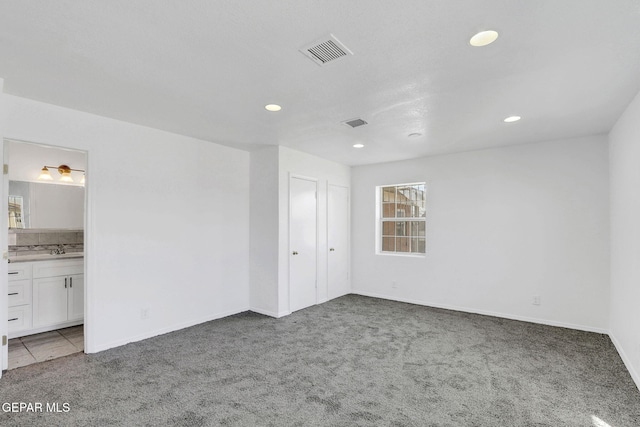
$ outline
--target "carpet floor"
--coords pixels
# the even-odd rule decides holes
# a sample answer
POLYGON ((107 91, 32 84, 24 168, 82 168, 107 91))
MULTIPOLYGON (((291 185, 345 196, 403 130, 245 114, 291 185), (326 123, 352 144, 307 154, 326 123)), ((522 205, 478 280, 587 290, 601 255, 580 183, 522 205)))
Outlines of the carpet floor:
POLYGON ((609 338, 604 335, 351 295, 277 319, 246 312, 95 354, 77 354, 8 371, 0 381, 0 426, 440 426, 570 426, 613 427, 640 426, 640 394, 609 338), (7 402, 43 403, 42 412, 5 412, 7 402))

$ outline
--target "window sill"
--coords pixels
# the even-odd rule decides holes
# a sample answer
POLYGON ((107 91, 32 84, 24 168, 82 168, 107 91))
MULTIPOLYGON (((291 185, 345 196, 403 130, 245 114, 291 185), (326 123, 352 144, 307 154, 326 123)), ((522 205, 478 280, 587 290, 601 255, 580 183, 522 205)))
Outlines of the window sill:
POLYGON ((386 252, 382 252, 378 251, 375 255, 388 256, 396 257, 417 258, 426 258, 426 253, 400 253, 386 252))

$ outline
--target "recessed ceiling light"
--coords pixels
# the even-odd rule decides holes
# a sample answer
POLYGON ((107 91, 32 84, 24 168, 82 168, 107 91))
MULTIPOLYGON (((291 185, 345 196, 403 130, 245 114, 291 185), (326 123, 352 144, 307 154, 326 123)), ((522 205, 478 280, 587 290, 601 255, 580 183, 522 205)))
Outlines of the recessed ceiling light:
POLYGON ((515 122, 520 120, 522 118, 519 116, 510 116, 506 118, 505 117, 504 122, 509 123, 515 122))
POLYGON ((498 32, 491 30, 486 31, 482 31, 476 34, 471 38, 469 42, 472 46, 479 47, 485 46, 490 44, 494 42, 498 37, 498 32))
POLYGON ((417 138, 423 135, 421 133, 415 132, 416 133, 411 133, 407 136, 410 138, 417 138))
POLYGON ((267 111, 274 112, 280 111, 282 107, 280 105, 274 104, 269 104, 264 107, 267 111))
POLYGON ((363 148, 364 146, 364 144, 358 143, 356 144, 354 144, 353 147, 356 148, 363 148))

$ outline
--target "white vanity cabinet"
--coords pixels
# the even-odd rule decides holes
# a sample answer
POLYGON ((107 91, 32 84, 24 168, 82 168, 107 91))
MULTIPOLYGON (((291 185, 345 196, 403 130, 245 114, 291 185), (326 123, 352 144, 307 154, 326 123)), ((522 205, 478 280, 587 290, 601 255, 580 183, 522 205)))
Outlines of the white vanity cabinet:
POLYGON ((19 264, 9 264, 8 273, 8 330, 10 337, 19 334, 24 331, 29 330, 32 326, 32 288, 31 283, 32 263, 23 263, 19 264))
POLYGON ((82 324, 84 315, 84 260, 75 258, 13 263, 9 263, 9 337, 12 338, 82 324))
POLYGON ((33 327, 38 328, 48 326, 64 327, 69 325, 61 325, 67 322, 82 321, 84 313, 84 284, 83 261, 73 260, 55 260, 51 261, 43 261, 34 263, 33 270, 33 327))

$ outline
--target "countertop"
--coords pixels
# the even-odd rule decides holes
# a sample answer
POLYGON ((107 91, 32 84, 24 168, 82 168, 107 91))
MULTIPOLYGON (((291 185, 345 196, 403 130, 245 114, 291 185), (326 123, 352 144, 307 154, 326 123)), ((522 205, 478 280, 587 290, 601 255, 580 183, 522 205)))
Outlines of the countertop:
POLYGON ((9 263, 15 263, 33 261, 58 260, 56 259, 66 259, 83 258, 83 252, 71 252, 73 253, 59 254, 54 255, 50 254, 42 254, 26 255, 10 257, 8 260, 9 263))

